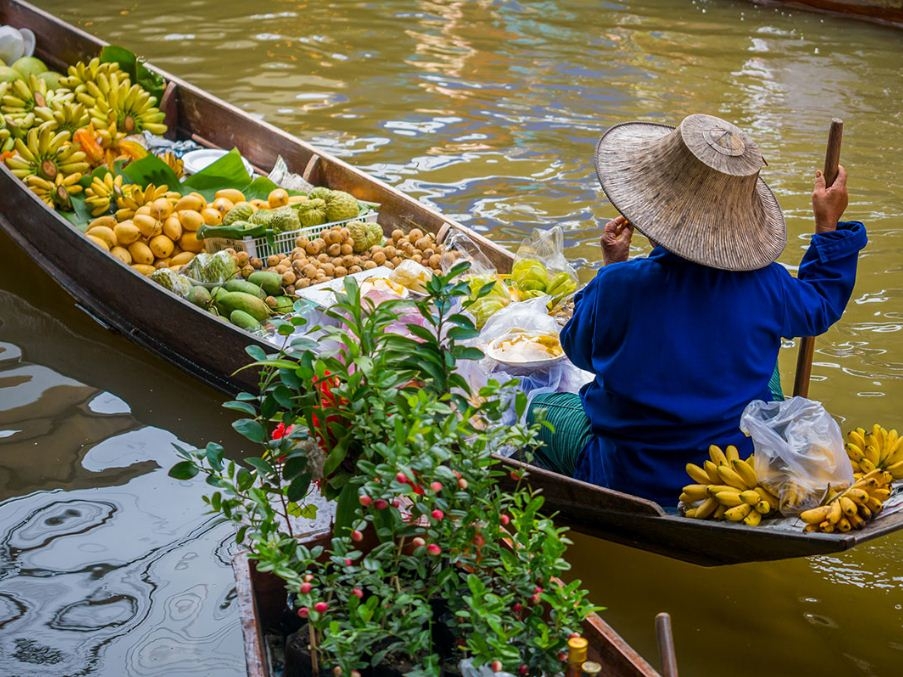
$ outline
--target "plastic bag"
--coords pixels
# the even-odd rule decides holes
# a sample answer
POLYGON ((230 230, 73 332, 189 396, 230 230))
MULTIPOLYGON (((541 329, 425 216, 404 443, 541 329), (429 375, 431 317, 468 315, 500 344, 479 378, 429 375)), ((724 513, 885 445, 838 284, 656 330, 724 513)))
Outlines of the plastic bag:
POLYGON ((846 453, 840 427, 819 402, 800 397, 794 397, 784 401, 770 402, 756 400, 747 405, 740 418, 740 429, 752 438, 754 444, 756 473, 762 485, 780 498, 780 512, 786 516, 795 515, 820 503, 829 485, 836 488, 850 485, 853 480, 852 466, 846 453))
POLYGON ((443 242, 446 252, 451 252, 453 256, 443 256, 440 263, 445 273, 451 266, 462 260, 470 261, 471 266, 467 275, 497 275, 497 270, 475 242, 463 232, 453 228, 443 242))
POLYGON ((524 296, 528 298, 542 294, 549 295, 547 307, 551 311, 560 305, 578 289, 578 275, 563 253, 563 231, 559 225, 547 230, 534 229, 532 237, 524 240, 517 251, 510 277, 510 283, 524 296))
POLYGON ((268 177, 273 182, 287 190, 295 190, 304 192, 308 192, 315 187, 310 183, 301 176, 297 174, 290 172, 287 165, 281 156, 277 156, 274 166, 268 177))

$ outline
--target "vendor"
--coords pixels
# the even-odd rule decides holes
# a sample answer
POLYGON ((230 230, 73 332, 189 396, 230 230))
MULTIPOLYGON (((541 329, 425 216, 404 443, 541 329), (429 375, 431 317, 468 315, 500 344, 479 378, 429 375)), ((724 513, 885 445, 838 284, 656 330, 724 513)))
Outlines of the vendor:
POLYGON ((606 224, 601 238, 604 266, 575 298, 574 314, 561 333, 561 342, 571 362, 595 376, 580 392, 536 396, 530 408, 531 420, 540 408, 556 432, 544 432, 544 444, 535 462, 574 478, 650 499, 672 508, 688 480, 686 462, 703 463, 710 445, 736 445, 744 458, 753 451, 751 441, 739 429, 741 412, 752 400, 772 400, 769 382, 774 373, 782 337, 820 335, 841 317, 855 283, 858 253, 868 242, 862 222, 839 222, 848 202, 846 173, 842 167, 830 188, 818 171, 812 196, 816 230, 795 278, 776 261, 787 243, 784 217, 773 193, 758 175, 765 162, 757 146, 737 126, 707 114, 688 115, 677 128, 642 122, 618 124, 605 133, 596 147, 596 168, 603 190, 621 215, 606 224), (634 228, 650 238, 653 248, 650 255, 627 261, 634 228))

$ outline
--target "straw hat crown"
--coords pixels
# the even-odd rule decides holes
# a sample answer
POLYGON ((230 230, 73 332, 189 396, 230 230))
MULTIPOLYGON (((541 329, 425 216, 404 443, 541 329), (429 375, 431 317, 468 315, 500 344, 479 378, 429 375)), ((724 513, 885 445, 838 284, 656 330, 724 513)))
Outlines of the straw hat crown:
POLYGON ((614 126, 603 135, 596 148, 596 169, 602 188, 617 210, 645 235, 679 256, 707 266, 731 271, 754 270, 772 263, 783 250, 786 240, 786 228, 783 214, 773 193, 759 176, 759 171, 766 164, 757 146, 737 126, 713 116, 696 113, 685 118, 677 128, 653 123, 633 122, 614 126))

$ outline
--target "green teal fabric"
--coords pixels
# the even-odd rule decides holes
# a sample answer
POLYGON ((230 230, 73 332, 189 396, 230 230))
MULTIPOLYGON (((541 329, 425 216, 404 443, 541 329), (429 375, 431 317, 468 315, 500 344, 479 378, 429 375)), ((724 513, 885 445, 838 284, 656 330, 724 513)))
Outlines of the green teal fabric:
POLYGON ((776 362, 774 371, 769 381, 768 386, 771 393, 773 401, 783 401, 785 398, 781 384, 781 378, 778 364, 776 362))
POLYGON ((526 414, 527 422, 531 424, 541 419, 551 424, 555 430, 550 430, 548 426, 542 424, 539 436, 542 445, 536 452, 533 459, 522 459, 540 467, 568 476, 572 476, 578 459, 591 435, 590 424, 584 410, 579 394, 563 392, 540 394, 533 398, 526 414))

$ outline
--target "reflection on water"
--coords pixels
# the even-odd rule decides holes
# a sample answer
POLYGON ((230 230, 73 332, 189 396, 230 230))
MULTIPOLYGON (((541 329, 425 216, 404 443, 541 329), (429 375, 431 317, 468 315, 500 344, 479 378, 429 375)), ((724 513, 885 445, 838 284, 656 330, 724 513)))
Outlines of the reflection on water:
MULTIPOLYGON (((568 255, 586 282, 600 263, 597 221, 613 215, 593 176, 592 149, 603 128, 631 118, 676 124, 687 113, 706 112, 725 117, 750 130, 769 164, 763 173, 788 216, 789 242, 781 261, 793 270, 809 239, 811 178, 823 159, 828 123, 836 115, 845 121, 842 160, 850 173, 851 201, 848 216, 866 221, 870 233, 854 295, 843 321, 817 340, 811 394, 847 424, 902 426, 899 403, 903 398, 903 233, 897 176, 903 145, 901 31, 842 19, 758 6, 744 0, 646 0, 592 3, 579 0, 384 0, 378 3, 281 0, 158 0, 152 3, 38 0, 38 4, 188 80, 356 164, 505 244, 516 246, 536 226, 562 225, 568 255)), ((209 394, 172 372, 143 384, 127 374, 149 356, 134 348, 132 364, 121 373, 108 369, 107 346, 126 352, 122 339, 98 337, 91 350, 58 351, 39 330, 0 335, 20 372, 6 386, 32 408, 26 418, 0 418, 0 443, 17 430, 17 458, 41 444, 40 468, 0 453, 0 487, 11 511, 18 500, 42 499, 0 525, 19 523, 56 500, 111 504, 117 510, 104 526, 48 541, 48 551, 29 554, 32 569, 68 572, 40 580, 43 587, 65 577, 71 598, 47 606, 28 635, 10 633, 43 595, 8 585, 0 591, 1 637, 3 651, 50 660, 69 648, 49 625, 57 619, 109 618, 113 634, 129 627, 141 640, 110 640, 98 671, 119 676, 123 668, 176 673, 222 657, 215 628, 228 627, 229 594, 205 586, 229 578, 211 554, 224 537, 204 528, 189 490, 161 479, 171 435, 197 443, 222 436, 229 426, 209 394), (25 378, 40 379, 42 368, 58 374, 47 411, 39 411, 25 378), (116 583, 99 592, 74 594, 95 566, 116 583), (134 581, 145 581, 142 565, 156 585, 149 610, 134 581), (168 521, 180 496, 185 506, 170 534, 168 521), (196 642, 208 652, 174 664, 196 642), (183 401, 198 403, 186 417, 183 401)), ((681 675, 898 674, 903 656, 901 537, 888 537, 836 557, 703 569, 591 539, 577 537, 572 559, 611 623, 647 657, 657 656, 651 619, 661 609, 672 613, 681 675)), ((13 253, 17 276, 0 267, 0 286, 79 322, 52 284, 33 285, 37 273, 13 253)), ((780 358, 787 391, 796 355, 788 348, 780 358)), ((633 253, 649 249, 639 237, 633 253)))
MULTIPOLYGON (((40 329, 49 340, 79 342, 56 322, 8 292, 0 291, 0 427, 0 652, 3 675, 211 675, 237 675, 245 673, 230 564, 231 528, 203 515, 197 486, 171 482, 164 471, 173 462, 172 443, 179 441, 171 432, 142 423, 123 398, 26 360, 30 346, 11 342, 40 329)), ((109 352, 110 367, 124 367, 128 363, 109 352)))

